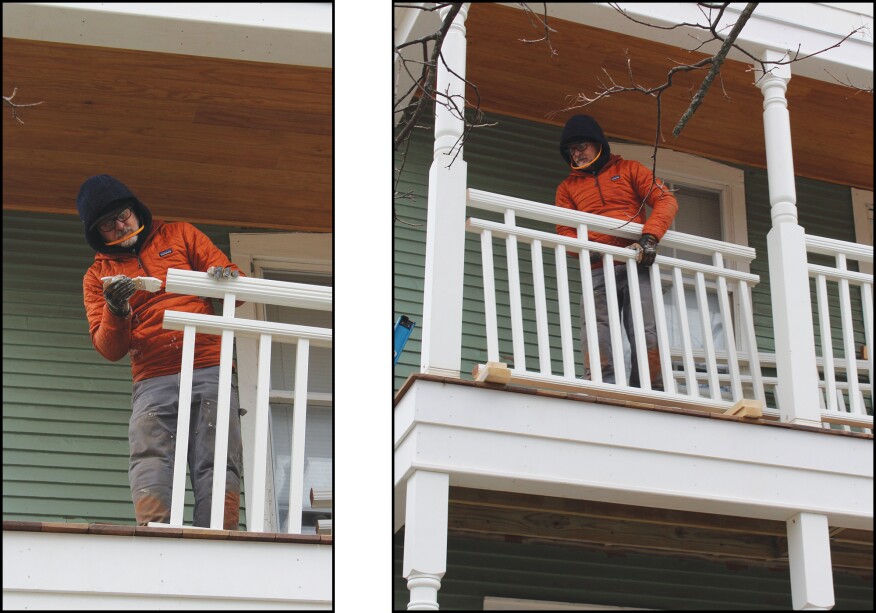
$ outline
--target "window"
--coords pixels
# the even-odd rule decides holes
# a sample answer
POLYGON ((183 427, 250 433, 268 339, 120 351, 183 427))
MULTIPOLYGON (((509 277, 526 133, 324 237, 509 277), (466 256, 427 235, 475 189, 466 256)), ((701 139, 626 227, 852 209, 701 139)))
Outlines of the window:
MULTIPOLYGON (((679 211, 671 227, 672 230, 718 240, 722 240, 722 222, 720 212, 720 193, 710 190, 703 190, 679 183, 667 181, 667 186, 673 191, 679 204, 679 211)), ((698 314, 699 310, 694 285, 694 277, 685 275, 685 302, 693 350, 704 349, 703 328, 698 314)), ((709 310, 706 332, 712 335, 716 351, 726 350, 726 345, 715 284, 707 282, 707 295, 709 310)), ((663 291, 670 345, 674 348, 680 348, 682 344, 678 308, 675 301, 669 274, 664 277, 663 291)), ((713 263, 708 256, 676 249, 664 249, 660 251, 667 256, 709 264, 713 263)))
MULTIPOLYGON (((682 232, 747 246, 747 233, 743 171, 692 155, 661 149, 658 156, 657 176, 672 189, 679 203, 679 211, 670 229, 682 232)), ((685 275, 685 302, 693 351, 703 350, 703 333, 709 333, 714 341, 715 350, 720 352, 727 347, 714 280, 706 283, 709 311, 705 332, 699 317, 693 275, 685 275)), ((681 345, 680 314, 675 303, 673 288, 669 274, 664 274, 663 279, 664 303, 671 346, 679 355, 673 351, 673 361, 679 363, 675 370, 680 370, 681 345)), ((611 143, 612 151, 628 159, 636 160, 652 169, 652 147, 611 143)), ((660 254, 711 264, 709 256, 660 247, 660 254)), ((725 262, 725 266, 749 273, 748 263, 725 262)), ((746 347, 738 326, 734 326, 736 346, 744 351, 746 347)), ((739 321, 735 292, 731 292, 731 306, 734 322, 739 321)), ((627 365, 629 369, 629 346, 625 341, 627 365)), ((705 371, 705 363, 696 363, 697 369, 705 371)), ((726 365, 718 364, 719 371, 726 370, 726 365)))
MULTIPOLYGON (((318 285, 332 285, 332 235, 308 233, 231 234, 231 260, 255 277, 318 285)), ((272 343, 269 436, 269 459, 266 480, 264 531, 285 532, 288 528, 291 443, 296 345, 284 343, 272 343)), ((317 519, 332 518, 332 509, 311 509, 309 494, 311 489, 332 489, 333 448, 332 353, 330 349, 311 346, 309 355, 307 417, 305 436, 302 533, 314 533, 317 519)), ((237 309, 241 317, 321 327, 332 327, 332 312, 247 303, 237 309)), ((242 407, 249 409, 255 406, 257 374, 257 340, 240 337, 237 341, 240 398, 242 407)), ((255 410, 250 410, 241 421, 244 446, 244 485, 252 483, 255 410)))
MULTIPOLYGON (((311 488, 318 490, 332 489, 332 352, 329 348, 310 347, 308 380, 307 421, 305 437, 305 454, 302 526, 302 533, 316 533, 316 519, 332 519, 332 509, 311 509, 309 495, 311 488)), ((295 344, 273 343, 272 348, 270 404, 271 408, 269 429, 271 433, 275 508, 278 520, 279 532, 286 532, 288 528, 292 425, 296 352, 295 344)), ((265 305, 267 321, 328 328, 332 328, 332 312, 318 311, 265 305)), ((331 276, 317 273, 299 273, 276 270, 263 270, 263 278, 300 283, 331 286, 331 276)))

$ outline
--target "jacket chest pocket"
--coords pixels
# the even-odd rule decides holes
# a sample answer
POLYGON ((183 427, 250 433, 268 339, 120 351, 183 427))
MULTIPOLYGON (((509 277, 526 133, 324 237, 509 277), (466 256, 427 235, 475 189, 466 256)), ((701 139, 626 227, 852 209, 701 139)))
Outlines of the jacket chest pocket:
POLYGON ((171 268, 187 270, 192 269, 184 252, 175 248, 167 248, 162 250, 158 250, 155 255, 151 260, 151 268, 154 268, 153 276, 165 279, 167 274, 167 270, 171 268))

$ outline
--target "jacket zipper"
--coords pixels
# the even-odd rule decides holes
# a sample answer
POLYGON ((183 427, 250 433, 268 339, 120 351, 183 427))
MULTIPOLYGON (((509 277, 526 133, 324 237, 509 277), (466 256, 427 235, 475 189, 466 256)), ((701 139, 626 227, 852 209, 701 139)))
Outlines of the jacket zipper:
POLYGON ((605 203, 604 197, 601 191, 601 187, 598 180, 598 174, 595 173, 593 176, 602 202, 604 208, 608 207, 606 201, 605 203))
POLYGON ((148 271, 141 261, 139 253, 134 249, 132 249, 132 254, 133 252, 136 256, 138 263, 139 267, 146 273, 146 276, 152 276, 150 275, 149 275, 148 271))

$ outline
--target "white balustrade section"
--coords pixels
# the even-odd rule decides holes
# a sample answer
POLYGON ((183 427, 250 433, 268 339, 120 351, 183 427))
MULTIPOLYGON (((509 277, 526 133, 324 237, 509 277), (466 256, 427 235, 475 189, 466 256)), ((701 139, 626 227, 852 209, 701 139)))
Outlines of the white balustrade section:
POLYGON ((821 342, 817 352, 820 357, 819 368, 822 373, 821 387, 825 390, 822 405, 822 421, 861 426, 872 430, 873 420, 873 275, 849 270, 848 260, 855 260, 861 263, 873 264, 873 247, 810 235, 805 236, 807 252, 831 256, 836 261, 833 267, 808 263, 809 276, 815 279, 815 296, 821 342), (858 349, 856 345, 851 286, 855 286, 860 296, 864 346, 868 350, 866 359, 858 359, 858 349), (840 317, 841 353, 836 356, 830 313, 831 307, 838 304, 840 317), (839 381, 837 370, 843 371, 845 381, 839 381), (836 294, 828 290, 828 282, 836 289, 836 294), (863 371, 867 382, 859 381, 863 371), (870 415, 865 409, 869 397, 870 415))
MULTIPOLYGON (((226 467, 231 391, 231 363, 234 338, 244 336, 259 339, 255 425, 254 478, 246 493, 248 530, 263 532, 267 465, 271 348, 273 342, 297 344, 297 351, 293 416, 292 451, 288 533, 301 533, 301 515, 303 499, 304 439, 306 428, 307 376, 309 364, 309 347, 332 347, 333 337, 331 329, 238 318, 234 314, 236 300, 315 310, 332 310, 332 289, 328 287, 244 277, 217 280, 203 272, 170 269, 164 286, 167 292, 223 299, 223 316, 217 316, 165 310, 163 328, 184 331, 179 407, 190 407, 196 332, 222 335, 214 465, 223 469, 214 471, 210 529, 223 528, 225 478, 214 478, 226 467)), ((189 410, 179 410, 170 526, 182 526, 189 425, 189 410)))
POLYGON ((750 288, 759 283, 759 277, 727 266, 724 261, 749 262, 755 258, 755 249, 672 231, 667 232, 659 244, 664 254, 668 247, 710 256, 711 264, 658 255, 649 273, 636 267, 634 250, 587 240, 587 230, 637 240, 643 226, 614 219, 469 188, 467 206, 500 214, 503 222, 472 217, 467 220, 467 230, 481 235, 481 261, 483 269, 488 362, 500 362, 500 330, 511 328, 512 376, 519 382, 594 393, 622 390, 628 394, 714 411, 723 411, 744 397, 764 400, 765 395, 755 337, 750 288), (630 285, 635 344, 644 347, 645 335, 637 275, 650 273, 664 391, 652 389, 646 351, 637 351, 640 387, 627 386, 623 345, 624 332, 617 309, 609 309, 609 332, 616 384, 604 383, 596 335, 587 333, 590 377, 586 380, 575 375, 574 350, 577 334, 573 335, 572 313, 579 296, 571 296, 568 271, 569 253, 579 259, 584 317, 588 331, 597 329, 590 255, 603 257, 607 303, 616 303, 617 286, 614 261, 624 262, 630 285), (523 298, 520 275, 527 267, 521 264, 519 244, 530 245, 537 356, 527 356, 523 325, 523 298), (680 346, 671 346, 663 298, 663 283, 671 282, 681 335, 680 346), (720 321, 725 332, 726 350, 716 350, 709 324, 709 292, 717 294, 720 321), (496 270, 506 269, 510 322, 500 321, 496 301, 496 270), (563 236, 552 230, 526 228, 524 220, 578 228, 578 238, 563 236), (553 249, 556 290, 548 296, 543 249, 553 249), (493 240, 505 241, 506 262, 496 261, 493 240), (701 330, 702 351, 694 350, 690 330, 701 330), (685 286, 695 289, 695 305, 685 298, 685 286), (681 372, 673 370, 673 356, 681 354, 681 372), (549 335, 550 322, 558 322, 559 335, 549 335), (527 357, 536 358, 534 370, 527 367, 527 357), (732 315, 731 304, 739 304, 737 318, 732 315), (689 308, 700 315, 688 321, 689 308), (705 365, 705 373, 697 372, 697 363, 705 365), (737 332, 743 347, 737 351, 737 332), (699 389, 704 384, 708 391, 704 396, 699 389), (559 305, 549 313, 548 305, 559 305))

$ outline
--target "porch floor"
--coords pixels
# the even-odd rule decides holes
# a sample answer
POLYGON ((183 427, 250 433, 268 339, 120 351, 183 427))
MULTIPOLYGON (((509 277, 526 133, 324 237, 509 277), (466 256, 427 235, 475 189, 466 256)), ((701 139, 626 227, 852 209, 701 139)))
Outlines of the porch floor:
POLYGON ((99 524, 17 521, 3 520, 3 531, 17 531, 89 534, 123 536, 220 540, 328 545, 333 545, 333 537, 321 535, 301 535, 278 533, 220 530, 216 530, 193 527, 167 528, 137 526, 114 524, 99 524))

